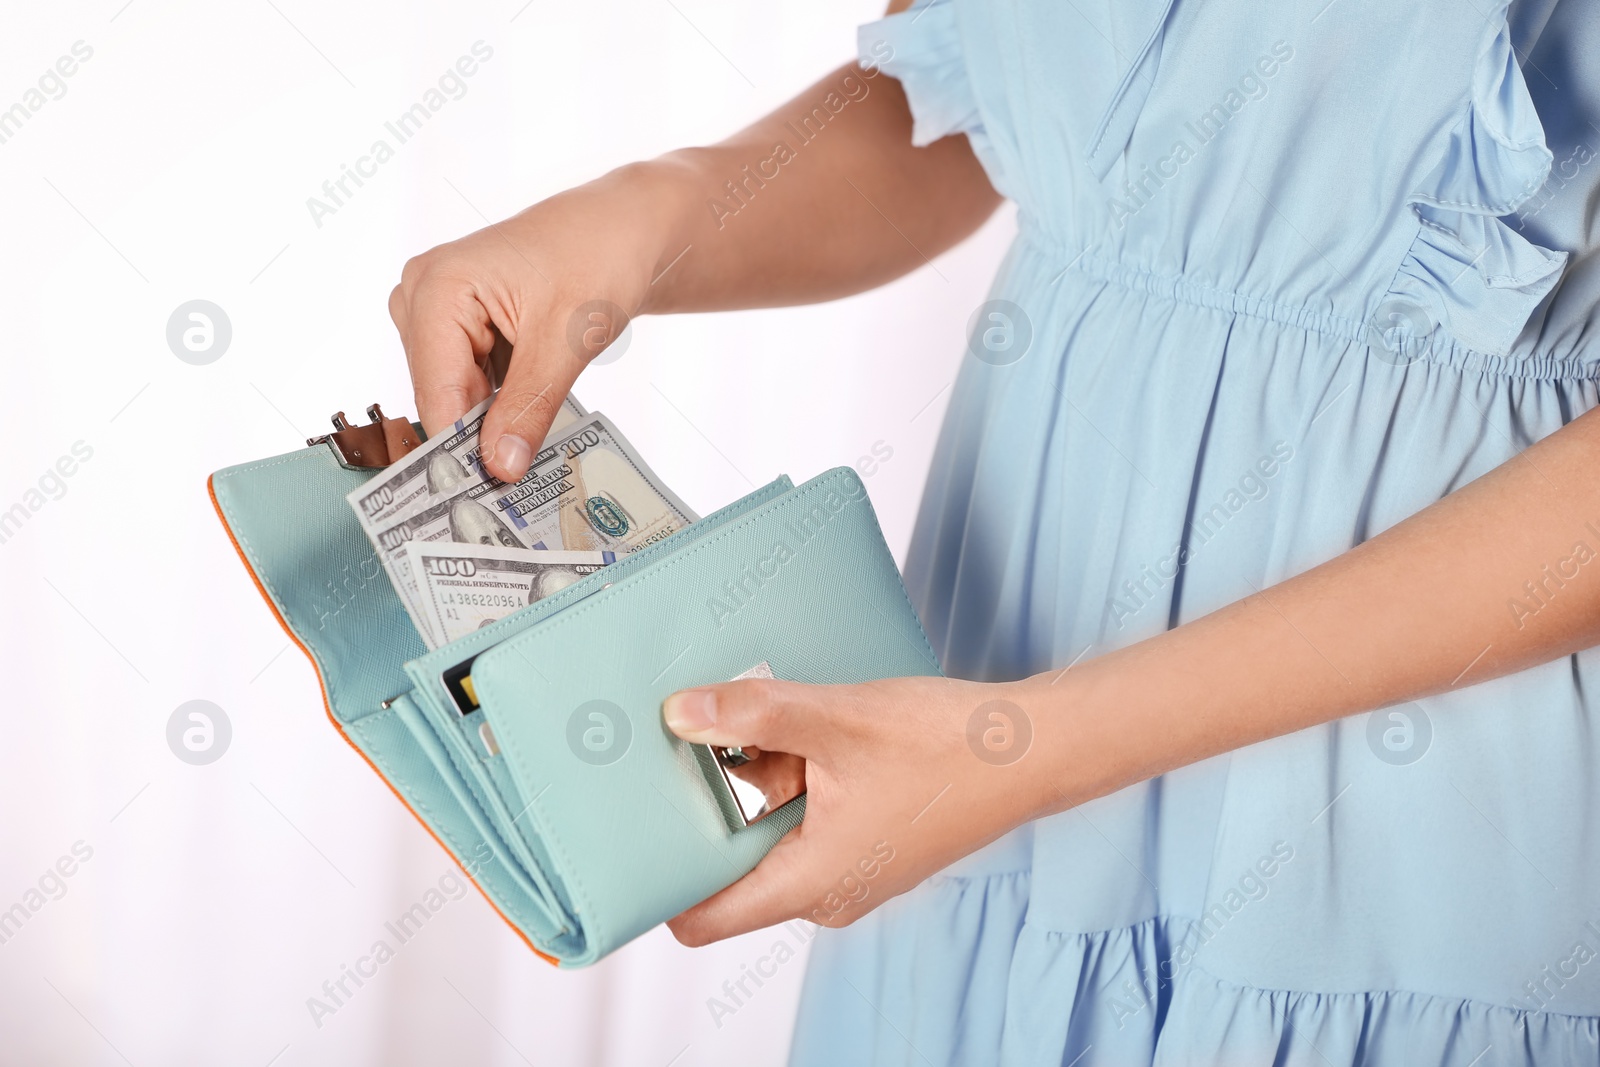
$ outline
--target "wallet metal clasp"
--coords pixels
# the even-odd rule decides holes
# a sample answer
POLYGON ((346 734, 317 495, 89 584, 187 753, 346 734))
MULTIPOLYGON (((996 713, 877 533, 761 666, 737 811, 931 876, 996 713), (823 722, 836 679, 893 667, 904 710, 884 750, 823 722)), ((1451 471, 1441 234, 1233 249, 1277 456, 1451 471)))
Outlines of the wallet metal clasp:
MULTIPOLYGON (((805 761, 802 757, 788 753, 759 750, 753 746, 707 746, 743 826, 749 826, 806 792, 805 761)), ((774 677, 768 662, 764 661, 734 679, 774 677)))
POLYGON ((760 820, 805 792, 805 759, 792 754, 710 746, 711 751, 743 826, 748 826, 760 820))
POLYGON ((386 417, 377 403, 366 408, 370 423, 366 425, 352 425, 341 410, 330 417, 335 432, 307 439, 307 447, 327 443, 342 465, 350 468, 373 469, 385 467, 401 458, 420 445, 421 435, 408 419, 386 417))

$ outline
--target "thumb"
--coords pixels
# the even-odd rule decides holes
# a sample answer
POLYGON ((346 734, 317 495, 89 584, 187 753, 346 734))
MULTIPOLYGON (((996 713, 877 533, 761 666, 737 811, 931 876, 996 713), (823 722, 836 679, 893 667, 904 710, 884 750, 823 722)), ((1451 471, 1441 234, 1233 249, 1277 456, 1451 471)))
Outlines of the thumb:
POLYGON ((814 695, 817 687, 800 683, 760 679, 751 679, 680 691, 663 701, 663 716, 667 726, 680 738, 695 743, 723 746, 755 747, 761 750, 788 753, 810 759, 820 755, 819 747, 828 735, 826 705, 814 695))
POLYGON ((486 416, 480 438, 483 460, 490 473, 505 482, 515 482, 523 477, 544 440, 561 405, 583 367, 583 362, 565 351, 560 338, 523 329, 515 339, 505 381, 486 416))

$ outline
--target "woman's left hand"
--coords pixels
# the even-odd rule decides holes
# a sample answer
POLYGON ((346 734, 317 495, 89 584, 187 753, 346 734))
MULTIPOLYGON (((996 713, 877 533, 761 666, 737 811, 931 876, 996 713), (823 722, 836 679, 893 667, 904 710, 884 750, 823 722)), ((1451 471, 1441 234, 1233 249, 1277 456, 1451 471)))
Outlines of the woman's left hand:
POLYGON ((1600 645, 1600 582, 1567 582, 1528 625, 1507 626, 1506 597, 1568 555, 1586 516, 1600 512, 1599 409, 1586 413, 1483 477, 1336 558, 1209 614, 1140 642, 1025 681, 995 684, 917 677, 834 687, 749 679, 675 694, 663 704, 668 726, 685 739, 794 753, 806 759, 807 815, 747 876, 669 923, 681 942, 702 944, 798 916, 832 926, 845 925, 1017 825, 1200 760, 1342 717, 1485 681, 1600 645))
POLYGON ((806 759, 806 817, 748 875, 667 924, 681 943, 697 946, 799 917, 827 926, 846 926, 880 904, 1029 819, 1067 806, 1040 752, 1031 752, 1035 725, 1023 705, 1036 683, 978 683, 940 678, 900 678, 855 685, 816 685, 753 678, 674 693, 662 706, 667 726, 690 742, 792 753, 806 759))

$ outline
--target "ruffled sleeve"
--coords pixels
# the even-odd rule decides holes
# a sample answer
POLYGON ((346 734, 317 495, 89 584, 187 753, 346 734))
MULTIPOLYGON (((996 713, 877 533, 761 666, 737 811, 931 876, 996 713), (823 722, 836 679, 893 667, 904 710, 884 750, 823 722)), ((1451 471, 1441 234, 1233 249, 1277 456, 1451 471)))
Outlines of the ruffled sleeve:
POLYGON ((1554 159, 1546 144, 1543 126, 1512 47, 1509 26, 1502 20, 1485 40, 1475 63, 1468 106, 1452 134, 1445 154, 1422 188, 1412 194, 1413 201, 1447 209, 1497 216, 1511 212, 1544 184, 1554 159))
POLYGON ((913 118, 912 143, 920 148, 952 134, 965 134, 995 187, 1004 193, 1000 166, 988 135, 965 60, 955 0, 917 0, 910 9, 858 28, 859 63, 869 71, 876 69, 902 83, 913 118))
POLYGON ((1386 298, 1424 308, 1433 322, 1472 350, 1500 357, 1510 352, 1525 324, 1561 278, 1568 254, 1534 245, 1501 218, 1519 208, 1546 184, 1553 158, 1546 144, 1542 124, 1512 47, 1509 27, 1503 19, 1492 25, 1476 60, 1467 106, 1449 138, 1444 153, 1426 181, 1408 197, 1421 226, 1386 298))

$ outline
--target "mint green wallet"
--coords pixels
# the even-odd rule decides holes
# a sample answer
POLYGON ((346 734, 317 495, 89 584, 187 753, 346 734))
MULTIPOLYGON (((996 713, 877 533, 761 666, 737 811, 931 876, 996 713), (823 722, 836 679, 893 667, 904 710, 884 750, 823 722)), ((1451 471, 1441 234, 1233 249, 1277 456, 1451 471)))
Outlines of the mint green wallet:
POLYGON ((940 673, 856 473, 841 466, 797 488, 785 478, 461 640, 427 653, 344 499, 373 472, 347 465, 329 442, 284 455, 219 471, 210 480, 217 511, 266 600, 317 669, 331 720, 537 953, 566 967, 587 965, 743 876, 803 816, 803 795, 753 820, 727 770, 745 757, 685 743, 664 729, 661 700, 681 688, 731 679, 765 662, 777 678, 822 684, 940 673))

